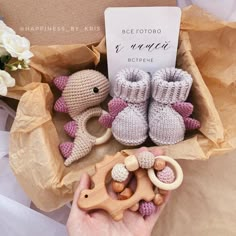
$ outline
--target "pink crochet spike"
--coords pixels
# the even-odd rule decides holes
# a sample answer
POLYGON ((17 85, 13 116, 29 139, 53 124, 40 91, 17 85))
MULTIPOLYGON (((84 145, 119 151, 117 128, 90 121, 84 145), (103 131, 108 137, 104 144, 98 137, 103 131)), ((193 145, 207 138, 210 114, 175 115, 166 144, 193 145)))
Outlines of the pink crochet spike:
POLYGON ((174 104, 173 103, 172 108, 176 111, 184 118, 188 117, 192 114, 193 110, 193 105, 191 103, 185 102, 179 102, 174 104))
POLYGON ((189 130, 199 129, 200 127, 200 122, 198 120, 191 118, 185 118, 184 121, 186 129, 189 130))
POLYGON ((119 98, 115 98, 111 100, 108 104, 108 109, 111 116, 115 118, 122 110, 128 106, 126 102, 123 100, 119 98))
POLYGON ((64 129, 65 131, 70 137, 75 138, 77 127, 77 123, 75 121, 71 121, 69 122, 64 125, 64 129))
POLYGON ((53 81, 55 85, 58 89, 62 91, 62 89, 63 91, 68 81, 69 77, 67 76, 59 76, 57 77, 53 80, 53 81))
POLYGON ((104 127, 106 128, 110 128, 112 127, 112 123, 114 119, 113 118, 110 114, 106 113, 108 114, 105 114, 101 115, 99 119, 99 123, 104 127))
POLYGON ((71 142, 64 142, 65 143, 61 143, 59 146, 59 148, 64 158, 67 158, 71 155, 73 147, 74 147, 74 144, 71 142))
POLYGON ((66 105, 65 101, 63 97, 60 97, 56 102, 54 106, 54 110, 58 112, 61 112, 68 113, 68 109, 66 105))
POLYGON ((119 98, 113 98, 108 104, 108 106, 109 114, 105 114, 103 115, 99 118, 99 122, 106 128, 110 128, 112 127, 112 123, 115 118, 122 110, 128 106, 126 102, 119 98))

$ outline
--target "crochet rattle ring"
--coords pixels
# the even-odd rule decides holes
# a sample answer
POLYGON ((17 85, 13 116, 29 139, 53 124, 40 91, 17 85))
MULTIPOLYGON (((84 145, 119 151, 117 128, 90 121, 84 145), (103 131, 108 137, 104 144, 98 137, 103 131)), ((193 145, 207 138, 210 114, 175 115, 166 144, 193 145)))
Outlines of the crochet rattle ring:
POLYGON ((167 156, 158 156, 154 158, 157 159, 161 159, 167 162, 174 167, 176 174, 176 178, 174 182, 172 183, 165 183, 161 181, 157 178, 155 173, 154 168, 152 168, 148 169, 148 174, 149 178, 154 185, 158 188, 164 190, 173 190, 179 187, 181 184, 183 180, 183 173, 181 168, 179 164, 173 159, 167 156))
MULTIPOLYGON (((99 107, 95 107, 87 110, 80 115, 74 118, 74 122, 75 121, 78 128, 77 129, 75 134, 75 138, 73 148, 70 154, 67 158, 64 163, 67 167, 68 166, 75 161, 81 158, 89 153, 94 145, 100 145, 108 141, 112 135, 111 129, 106 129, 106 132, 100 137, 96 137, 90 134, 87 130, 86 125, 89 119, 93 117, 99 117, 106 112, 99 107)), ((60 146, 62 150, 64 144, 59 145, 60 146)))

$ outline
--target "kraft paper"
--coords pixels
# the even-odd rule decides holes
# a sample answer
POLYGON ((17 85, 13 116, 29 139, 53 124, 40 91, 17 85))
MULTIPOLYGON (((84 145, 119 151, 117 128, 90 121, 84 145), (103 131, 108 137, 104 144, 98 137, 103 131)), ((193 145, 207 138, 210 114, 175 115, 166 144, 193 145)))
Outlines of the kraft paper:
MULTIPOLYGON (((15 120, 11 130, 10 151, 10 164, 20 184, 37 207, 45 211, 51 211, 60 207, 72 199, 74 188, 82 173, 86 171, 90 174, 94 173, 95 169, 94 165, 106 155, 113 155, 118 151, 126 149, 113 138, 105 144, 94 148, 90 154, 69 167, 64 166, 62 157, 59 152, 58 147, 59 143, 69 139, 63 131, 63 125, 70 119, 68 115, 54 112, 52 107, 59 93, 52 84, 53 77, 60 75, 68 75, 76 71, 87 68, 96 68, 105 73, 106 69, 105 54, 105 43, 103 39, 99 45, 88 46, 82 45, 33 46, 32 50, 35 56, 32 60, 31 70, 13 74, 17 81, 17 86, 9 90, 8 97, 19 99, 19 103, 15 120)), ((189 100, 195 105, 194 116, 202 123, 199 131, 186 134, 186 139, 178 144, 164 147, 166 154, 176 159, 201 160, 207 159, 215 155, 219 155, 236 147, 236 95, 236 53, 236 27, 236 23, 228 23, 220 21, 196 7, 192 6, 184 9, 182 20, 177 62, 177 66, 191 73, 194 81, 189 100)), ((98 126, 96 120, 92 120, 87 127, 97 136, 105 131, 98 126)), ((126 154, 133 153, 134 150, 125 150, 126 154)), ((149 141, 145 145, 154 146, 149 141)), ((101 105, 105 107, 107 102, 101 105)))

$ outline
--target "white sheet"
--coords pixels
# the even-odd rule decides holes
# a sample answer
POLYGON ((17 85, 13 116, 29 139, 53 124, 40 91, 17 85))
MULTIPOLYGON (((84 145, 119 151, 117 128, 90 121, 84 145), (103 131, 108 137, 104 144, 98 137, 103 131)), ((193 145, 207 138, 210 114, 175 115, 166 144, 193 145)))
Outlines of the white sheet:
POLYGON ((204 9, 210 13, 216 16, 221 19, 229 21, 236 21, 236 1, 234 0, 177 0, 178 6, 180 6, 182 8, 188 5, 192 5, 190 4, 196 5, 204 9))
POLYGON ((8 198, 0 195, 0 207, 1 211, 0 218, 0 234, 3 236, 63 236, 67 235, 66 231, 65 226, 43 215, 8 198))

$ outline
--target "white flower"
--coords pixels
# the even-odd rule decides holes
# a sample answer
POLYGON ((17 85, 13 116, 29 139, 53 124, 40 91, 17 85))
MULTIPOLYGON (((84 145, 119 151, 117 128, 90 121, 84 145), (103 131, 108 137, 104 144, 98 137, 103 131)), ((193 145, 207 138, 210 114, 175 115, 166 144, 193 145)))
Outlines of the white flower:
POLYGON ((0 46, 0 57, 3 56, 7 55, 8 54, 9 54, 6 50, 5 48, 1 47, 1 44, 0 46))
POLYGON ((30 44, 29 40, 24 37, 19 36, 14 34, 4 33, 2 36, 2 44, 5 49, 9 52, 12 57, 17 58, 19 59, 17 60, 29 60, 33 55, 30 51, 30 44))
POLYGON ((15 31, 11 28, 6 25, 1 19, 0 21, 0 45, 2 42, 2 36, 4 33, 15 34, 15 31))
POLYGON ((15 85, 15 79, 10 76, 10 74, 5 71, 1 70, 0 71, 0 95, 5 96, 7 95, 7 87, 14 87, 15 85))

